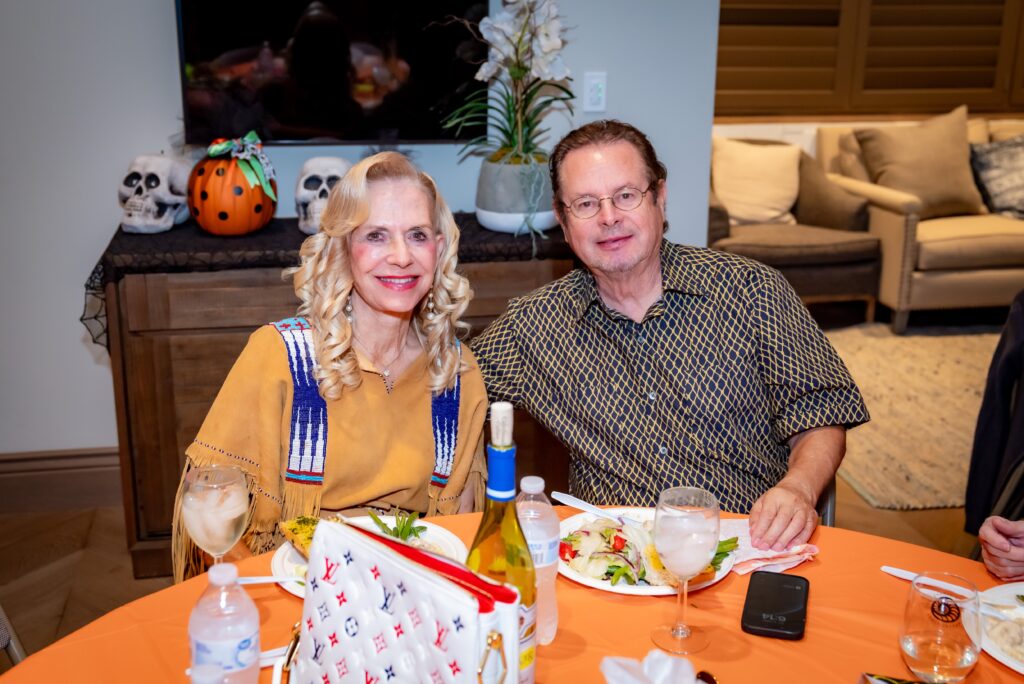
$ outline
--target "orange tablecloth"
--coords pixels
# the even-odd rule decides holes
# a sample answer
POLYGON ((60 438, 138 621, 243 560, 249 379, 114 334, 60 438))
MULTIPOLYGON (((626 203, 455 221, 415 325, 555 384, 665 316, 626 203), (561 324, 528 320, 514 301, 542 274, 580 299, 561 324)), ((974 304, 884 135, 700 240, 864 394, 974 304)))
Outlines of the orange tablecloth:
MULTIPOLYGON (((841 529, 819 528, 812 540, 822 548, 818 559, 788 571, 810 580, 808 620, 804 640, 791 642, 753 636, 740 631, 739 621, 749 576, 730 575, 719 584, 691 595, 690 622, 708 627, 713 639, 710 648, 690 657, 696 669, 708 669, 724 684, 744 682, 856 682, 863 671, 909 678, 896 642, 909 583, 880 573, 879 565, 886 564, 915 571, 942 570, 962 575, 986 590, 997 583, 978 562, 916 546, 841 529)), ((4 675, 2 684, 56 682, 184 682, 189 658, 186 626, 190 610, 207 584, 203 576, 122 606, 34 655, 4 675)), ((538 649, 537 682, 542 684, 602 682, 598 664, 606 654, 642 659, 653 647, 648 636, 651 628, 674 617, 675 598, 623 596, 591 589, 559 577, 557 587, 560 616, 558 636, 551 645, 538 649)), ((247 588, 260 610, 262 649, 284 645, 301 611, 301 601, 272 584, 247 588)), ((984 653, 968 681, 972 684, 1019 681, 1022 677, 984 653)), ((479 514, 434 519, 469 543, 478 524, 479 514)), ((270 553, 239 564, 242 575, 269 575, 270 553)), ((270 682, 270 669, 264 669, 260 682, 270 682)), ((559 509, 563 517, 576 511, 559 509)))

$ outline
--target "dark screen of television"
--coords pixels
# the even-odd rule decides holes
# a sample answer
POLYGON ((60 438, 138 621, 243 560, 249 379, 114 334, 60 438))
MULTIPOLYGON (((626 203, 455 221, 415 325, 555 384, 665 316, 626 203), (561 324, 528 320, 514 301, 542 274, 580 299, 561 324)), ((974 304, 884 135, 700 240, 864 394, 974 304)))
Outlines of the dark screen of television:
POLYGON ((482 125, 465 130, 456 138, 454 130, 442 128, 441 121, 483 84, 472 79, 481 62, 486 59, 486 49, 456 17, 477 23, 487 12, 487 0, 442 0, 394 2, 345 1, 275 2, 261 5, 239 0, 178 0, 178 16, 186 142, 204 145, 217 138, 234 138, 254 129, 264 141, 309 143, 358 142, 377 144, 466 141, 484 133, 482 125))

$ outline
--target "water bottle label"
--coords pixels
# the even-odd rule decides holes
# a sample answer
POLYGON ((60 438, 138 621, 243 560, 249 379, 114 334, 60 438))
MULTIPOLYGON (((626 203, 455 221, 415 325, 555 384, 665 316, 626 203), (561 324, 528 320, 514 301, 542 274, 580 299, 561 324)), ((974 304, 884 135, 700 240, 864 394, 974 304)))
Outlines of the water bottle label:
POLYGON ((218 665, 227 673, 243 670, 255 663, 259 657, 259 635, 258 630, 247 638, 243 639, 215 640, 200 641, 195 639, 191 639, 192 656, 192 665, 214 664, 218 665))
POLYGON ((560 542, 559 538, 555 537, 547 540, 533 541, 528 543, 532 559, 535 567, 542 567, 556 563, 558 559, 558 551, 560 542))

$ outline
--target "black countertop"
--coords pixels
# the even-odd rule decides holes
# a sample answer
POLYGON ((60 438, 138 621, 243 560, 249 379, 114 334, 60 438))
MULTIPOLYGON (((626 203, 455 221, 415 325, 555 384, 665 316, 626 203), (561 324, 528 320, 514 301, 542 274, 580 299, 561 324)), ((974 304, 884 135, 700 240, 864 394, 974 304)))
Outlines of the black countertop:
MULTIPOLYGON (((307 236, 299 230, 296 218, 275 218, 265 227, 253 233, 236 237, 216 236, 203 231, 192 219, 161 234, 130 234, 118 229, 100 259, 93 276, 95 285, 119 282, 126 274, 186 272, 290 266, 298 264, 300 245, 307 236)), ((558 226, 546 232, 544 237, 532 240, 529 234, 514 235, 492 231, 481 227, 472 213, 461 212, 454 214, 461 231, 459 250, 459 263, 514 261, 524 261, 532 259, 572 259, 573 255, 558 226)))

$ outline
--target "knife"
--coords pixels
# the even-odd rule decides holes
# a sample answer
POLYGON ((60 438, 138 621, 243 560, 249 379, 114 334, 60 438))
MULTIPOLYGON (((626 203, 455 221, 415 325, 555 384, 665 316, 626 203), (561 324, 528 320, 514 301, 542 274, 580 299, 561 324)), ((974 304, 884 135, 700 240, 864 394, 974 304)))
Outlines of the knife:
POLYGON ((551 497, 559 502, 600 517, 607 518, 622 524, 626 524, 635 527, 642 528, 643 524, 637 520, 624 516, 616 515, 563 492, 553 491, 551 497))
MULTIPOLYGON (((920 574, 903 569, 887 566, 881 566, 881 571, 892 576, 909 581, 913 581, 920 574)), ((964 589, 965 588, 952 584, 928 577, 927 582, 928 586, 946 590, 962 598, 964 589)), ((988 603, 981 601, 981 613, 988 616, 1003 620, 1011 619, 1011 617, 995 608, 991 607, 988 603)))

